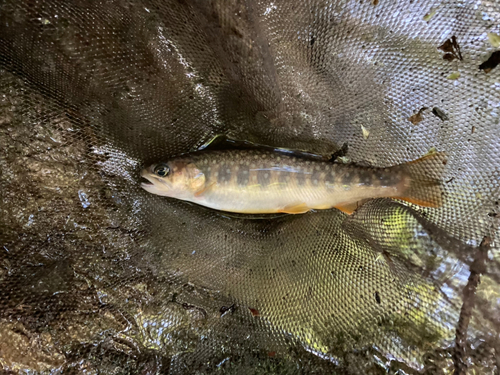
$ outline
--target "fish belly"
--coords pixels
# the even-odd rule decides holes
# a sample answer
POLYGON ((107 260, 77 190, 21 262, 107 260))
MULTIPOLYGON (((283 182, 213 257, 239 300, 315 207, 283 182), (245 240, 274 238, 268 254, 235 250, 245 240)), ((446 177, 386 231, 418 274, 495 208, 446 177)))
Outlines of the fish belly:
MULTIPOLYGON (((307 211, 313 209, 328 209, 346 201, 358 199, 351 194, 360 195, 355 192, 348 193, 329 191, 325 189, 308 189, 275 189, 261 190, 243 189, 237 191, 225 190, 215 191, 208 193, 195 203, 219 210, 240 213, 257 214, 287 212, 294 212, 294 210, 301 212, 307 211)), ((371 194, 362 194, 361 200, 366 195, 371 194)))

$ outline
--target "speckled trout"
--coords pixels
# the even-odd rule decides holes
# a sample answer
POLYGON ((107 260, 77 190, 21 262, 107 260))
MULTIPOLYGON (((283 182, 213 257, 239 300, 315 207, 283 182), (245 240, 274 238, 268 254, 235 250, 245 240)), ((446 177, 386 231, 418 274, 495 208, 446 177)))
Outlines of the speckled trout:
POLYGON ((298 214, 314 209, 327 209, 335 207, 347 213, 353 212, 359 203, 367 199, 383 197, 399 199, 423 206, 436 207, 442 205, 442 191, 439 179, 443 171, 446 161, 443 153, 436 153, 425 156, 418 160, 388 168, 375 168, 305 159, 300 157, 278 152, 254 150, 226 150, 222 151, 203 151, 184 155, 166 162, 154 164, 144 169, 140 175, 149 182, 143 182, 141 186, 150 193, 180 199, 222 211, 253 214, 278 213, 298 214))

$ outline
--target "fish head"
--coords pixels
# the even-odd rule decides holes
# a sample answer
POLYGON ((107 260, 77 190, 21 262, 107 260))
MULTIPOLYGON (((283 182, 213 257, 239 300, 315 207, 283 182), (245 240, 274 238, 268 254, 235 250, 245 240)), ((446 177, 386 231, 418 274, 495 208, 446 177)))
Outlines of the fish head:
POLYGON ((192 162, 181 160, 154 164, 142 170, 141 177, 149 182, 141 182, 141 187, 147 191, 153 194, 181 199, 189 199, 194 197, 196 193, 203 189, 205 185, 205 176, 192 162))

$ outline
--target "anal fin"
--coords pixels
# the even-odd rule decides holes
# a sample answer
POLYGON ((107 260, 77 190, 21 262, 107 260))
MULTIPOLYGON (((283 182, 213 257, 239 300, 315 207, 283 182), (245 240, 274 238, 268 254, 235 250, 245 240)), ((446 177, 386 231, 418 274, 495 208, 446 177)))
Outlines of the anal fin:
POLYGON ((333 207, 336 208, 345 213, 349 215, 353 213, 360 205, 359 202, 356 202, 352 203, 348 203, 340 204, 333 207))
POLYGON ((411 196, 407 197, 403 196, 404 197, 396 197, 396 199, 400 199, 407 202, 423 207, 427 207, 434 208, 440 207, 441 203, 441 201, 437 199, 439 198, 429 199, 421 199, 415 198, 411 196))
POLYGON ((303 203, 291 204, 286 206, 278 210, 277 212, 282 213, 295 214, 299 214, 307 212, 310 210, 306 203, 302 202, 303 203))

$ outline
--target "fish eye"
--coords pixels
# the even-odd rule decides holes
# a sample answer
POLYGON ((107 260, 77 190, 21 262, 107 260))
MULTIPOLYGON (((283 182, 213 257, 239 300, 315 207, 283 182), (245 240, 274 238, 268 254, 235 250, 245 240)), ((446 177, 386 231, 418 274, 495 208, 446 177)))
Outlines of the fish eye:
POLYGON ((168 166, 164 165, 159 165, 155 167, 154 172, 157 176, 162 177, 168 176, 169 172, 170 174, 170 169, 168 166))

